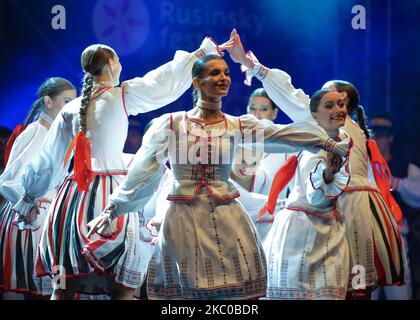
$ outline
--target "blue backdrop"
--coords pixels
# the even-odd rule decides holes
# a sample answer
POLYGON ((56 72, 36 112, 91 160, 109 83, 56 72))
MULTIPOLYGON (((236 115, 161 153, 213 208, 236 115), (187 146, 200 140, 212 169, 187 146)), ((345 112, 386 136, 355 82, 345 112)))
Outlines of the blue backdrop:
MULTIPOLYGON (((36 94, 36 88, 49 76, 61 76, 69 79, 80 88, 82 73, 80 65, 80 54, 85 47, 93 43, 101 42, 114 47, 119 54, 123 65, 122 80, 141 75, 171 59, 176 49, 195 50, 205 35, 210 35, 219 43, 227 40, 232 27, 236 27, 240 33, 246 49, 252 49, 265 66, 282 68, 291 75, 295 86, 303 88, 308 94, 312 94, 327 80, 336 78, 351 81, 358 87, 362 103, 370 113, 381 111, 391 112, 401 140, 407 146, 418 137, 420 131, 417 123, 420 113, 416 102, 420 97, 418 82, 420 67, 419 59, 420 1, 372 0, 293 0, 228 1, 124 0, 119 1, 103 0, 63 0, 59 2, 66 10, 66 29, 53 30, 52 21, 55 15, 52 10, 57 1, 44 0, 40 1, 9 0, 1 2, 1 32, 0 125, 12 128, 23 120, 36 94), (367 20, 366 30, 356 30, 352 28, 352 8, 356 5, 362 5, 366 8, 367 20)), ((237 115, 244 113, 248 95, 261 84, 255 80, 251 89, 243 85, 243 76, 239 71, 239 67, 227 58, 232 71, 233 83, 228 97, 224 101, 224 111, 237 115)), ((145 122, 155 116, 174 110, 191 108, 191 90, 182 97, 169 106, 140 118, 145 122)), ((281 115, 277 122, 289 122, 288 117, 281 115)), ((418 150, 411 150, 411 154, 418 156, 418 150)))

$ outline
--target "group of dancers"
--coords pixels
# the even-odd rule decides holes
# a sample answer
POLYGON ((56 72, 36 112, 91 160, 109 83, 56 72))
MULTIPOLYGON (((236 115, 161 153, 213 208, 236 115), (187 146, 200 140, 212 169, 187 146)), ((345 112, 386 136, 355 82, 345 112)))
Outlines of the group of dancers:
POLYGON ((234 28, 228 41, 219 46, 207 36, 195 52, 177 51, 173 60, 140 77, 120 83, 121 66, 117 53, 110 47, 98 44, 87 47, 82 53, 81 63, 84 74, 82 95, 76 98, 76 88, 64 78, 51 78, 42 84, 27 120, 10 139, 6 170, 0 177, 0 193, 7 201, 0 212, 0 289, 4 292, 15 292, 61 299, 75 299, 78 294, 95 295, 106 294, 113 299, 142 298, 141 288, 146 288, 148 299, 367 299, 375 286, 400 285, 405 283, 406 260, 399 225, 401 216, 381 184, 387 178, 378 174, 378 181, 369 180, 370 162, 382 165, 376 160, 377 151, 371 143, 356 88, 346 81, 329 81, 310 98, 302 90, 293 88, 288 73, 263 66, 252 52, 245 53, 238 33, 234 28), (134 156, 123 153, 128 127, 128 116, 155 110, 176 101, 192 84, 194 88, 193 107, 187 111, 169 113, 156 118, 146 132, 140 149, 134 156), (232 60, 242 66, 248 86, 254 76, 263 84, 249 99, 248 114, 238 117, 222 112, 222 98, 228 94, 231 81, 223 50, 228 52, 232 60), (277 104, 294 122, 288 125, 274 125, 277 104), (351 118, 357 112, 358 123, 351 118))

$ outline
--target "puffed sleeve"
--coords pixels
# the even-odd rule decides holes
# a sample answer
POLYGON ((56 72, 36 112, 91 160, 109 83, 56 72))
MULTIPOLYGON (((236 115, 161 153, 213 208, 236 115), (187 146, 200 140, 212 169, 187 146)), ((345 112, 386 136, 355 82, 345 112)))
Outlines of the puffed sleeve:
POLYGON ((69 164, 68 162, 64 167, 64 160, 66 152, 73 138, 72 131, 66 122, 64 113, 62 111, 54 121, 38 153, 30 162, 25 165, 21 181, 24 192, 23 196, 16 204, 13 209, 21 215, 26 215, 32 207, 36 199, 40 197, 50 190, 54 189, 62 180, 67 173, 69 164))
POLYGON ((240 117, 243 134, 243 138, 242 145, 248 148, 251 146, 256 146, 258 151, 263 151, 269 153, 290 153, 305 150, 316 153, 322 149, 336 153, 342 156, 346 155, 349 149, 350 140, 347 139, 338 143, 329 137, 326 133, 324 129, 317 125, 309 122, 297 122, 287 125, 278 125, 269 120, 258 120, 255 116, 247 114, 240 117), (255 139, 250 139, 255 131, 255 139))
POLYGON ((153 195, 160 182, 165 170, 165 165, 168 159, 168 148, 169 144, 172 139, 173 132, 170 128, 169 114, 165 114, 158 119, 156 121, 146 133, 143 139, 143 144, 136 154, 126 177, 120 186, 111 195, 107 207, 115 207, 115 215, 121 215, 125 213, 142 210, 146 204, 153 195))
POLYGON ((252 69, 242 66, 242 70, 246 72, 246 77, 245 84, 250 85, 252 77, 254 76, 262 82, 264 88, 269 96, 283 112, 284 112, 294 121, 306 121, 316 123, 312 116, 309 109, 310 97, 304 93, 303 89, 297 89, 292 85, 290 76, 284 71, 277 69, 270 69, 260 64, 258 60, 251 51, 248 54, 253 61, 255 66, 252 69))
POLYGON ((335 174, 332 182, 326 183, 323 176, 323 172, 326 167, 327 160, 325 151, 318 154, 311 154, 305 153, 306 157, 311 158, 307 161, 305 161, 305 167, 299 169, 303 171, 302 176, 308 176, 305 184, 306 188, 306 197, 309 203, 312 205, 320 207, 326 207, 330 206, 348 185, 350 178, 348 162, 348 157, 344 158, 340 171, 335 174))
POLYGON ((0 178, 0 193, 10 202, 14 204, 23 196, 24 192, 20 179, 23 173, 24 165, 32 159, 38 152, 48 131, 49 130, 38 123, 33 123, 26 128, 17 138, 13 145, 7 165, 3 173, 0 178))
POLYGON ((191 86, 192 80, 192 75, 191 73, 193 65, 199 58, 205 55, 214 54, 221 55, 217 45, 211 38, 207 37, 203 41, 199 49, 194 52, 190 53, 183 51, 177 51, 173 60, 149 72, 142 77, 138 77, 121 83, 125 93, 124 96, 127 111, 129 115, 134 115, 151 111, 164 106, 176 100, 191 86))

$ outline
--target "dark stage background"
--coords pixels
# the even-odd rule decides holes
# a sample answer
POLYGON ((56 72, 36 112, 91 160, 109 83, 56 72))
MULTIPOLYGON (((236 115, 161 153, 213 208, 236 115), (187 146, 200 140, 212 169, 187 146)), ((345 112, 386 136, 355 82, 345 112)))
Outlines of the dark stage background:
MULTIPOLYGON (((86 46, 100 42, 114 47, 119 55, 123 66, 121 81, 139 76, 171 59, 177 49, 192 51, 197 49, 205 35, 211 35, 219 44, 228 39, 231 29, 235 26, 241 35, 246 50, 251 48, 264 65, 285 70, 292 76, 293 84, 310 95, 326 81, 332 79, 345 79, 355 84, 361 96, 361 103, 369 114, 387 112, 391 114, 395 127, 394 156, 419 165, 420 159, 419 137, 420 97, 420 0, 276 0, 242 1, 216 0, 209 1, 141 0, 71 0, 49 1, 1 0, 0 5, 0 126, 13 129, 16 124, 23 122, 31 104, 35 100, 37 87, 48 77, 59 76, 69 79, 80 89, 82 76, 79 57, 86 46), (360 4, 366 9, 367 29, 355 30, 352 26, 352 7, 360 4), (56 4, 64 6, 66 13, 66 30, 54 30, 51 23, 55 15, 51 11, 56 4)), ((238 115, 245 113, 248 95, 261 84, 255 78, 251 88, 244 86, 239 66, 226 57, 232 72, 232 88, 223 103, 224 112, 238 115)), ((178 100, 157 111, 139 117, 141 127, 154 117, 168 112, 192 108, 191 89, 178 100)), ((410 221, 415 239, 420 245, 420 222, 415 219, 410 221)), ((278 124, 291 121, 282 113, 277 120, 278 124)), ((420 280, 420 271, 414 270, 416 277, 420 280)))
MULTIPOLYGON (((56 1, 2 0, 0 6, 1 40, 0 125, 12 128, 23 120, 35 96, 37 87, 49 76, 61 76, 69 79, 80 88, 82 73, 80 65, 80 54, 85 47, 93 43, 101 42, 113 46, 120 56, 123 67, 121 80, 139 76, 171 59, 176 49, 189 50, 197 49, 205 35, 210 35, 219 43, 227 40, 232 27, 236 27, 240 33, 246 49, 252 49, 264 65, 285 70, 291 75, 294 85, 304 89, 307 94, 311 94, 327 80, 336 78, 348 80, 356 85, 361 95, 361 104, 365 106, 369 113, 385 111, 391 112, 399 132, 408 146, 420 135, 417 123, 420 113, 417 102, 420 97, 418 78, 420 74, 420 0, 295 0, 225 1, 125 0, 120 1, 102 0, 68 0, 56 1), (352 8, 355 4, 366 7, 367 23, 365 30, 353 30, 352 25, 352 8), (55 4, 62 4, 66 10, 66 30, 53 30, 51 23, 54 15, 51 10, 55 4)), ((224 101, 224 111, 237 115, 244 112, 248 95, 261 84, 256 80, 251 88, 244 86, 239 67, 227 58, 232 71, 233 84, 228 97, 224 101)), ((190 90, 181 99, 166 107, 142 118, 144 122, 154 116, 167 112, 192 107, 190 90)), ((278 118, 278 122, 289 122, 284 115, 278 118)))

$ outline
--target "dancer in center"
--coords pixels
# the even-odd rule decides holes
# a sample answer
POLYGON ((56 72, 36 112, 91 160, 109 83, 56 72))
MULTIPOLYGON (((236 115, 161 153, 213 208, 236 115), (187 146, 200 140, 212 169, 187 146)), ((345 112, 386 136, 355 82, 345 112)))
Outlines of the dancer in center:
MULTIPOLYGON (((244 208, 236 199, 240 195, 228 180, 236 148, 242 141, 242 136, 248 133, 262 133, 264 137, 264 148, 274 152, 287 152, 306 149, 316 152, 323 148, 344 155, 348 150, 348 141, 338 143, 329 137, 321 127, 304 122, 284 126, 276 125, 269 121, 261 121, 251 115, 236 117, 222 113, 221 98, 227 95, 231 82, 228 65, 220 56, 209 55, 200 59, 194 64, 192 72, 194 88, 194 108, 186 112, 180 112, 161 116, 146 133, 143 145, 136 155, 126 179, 112 195, 103 214, 90 224, 89 235, 111 233, 116 221, 127 212, 141 209, 152 195, 160 179, 162 171, 168 158, 175 178, 169 197, 170 204, 160 230, 156 250, 149 263, 147 278, 147 291, 149 299, 253 299, 266 295, 266 263, 261 244, 251 221, 244 208)), ((98 242, 94 240, 84 246, 84 253, 92 259, 96 259, 112 248, 98 248, 98 242)))

